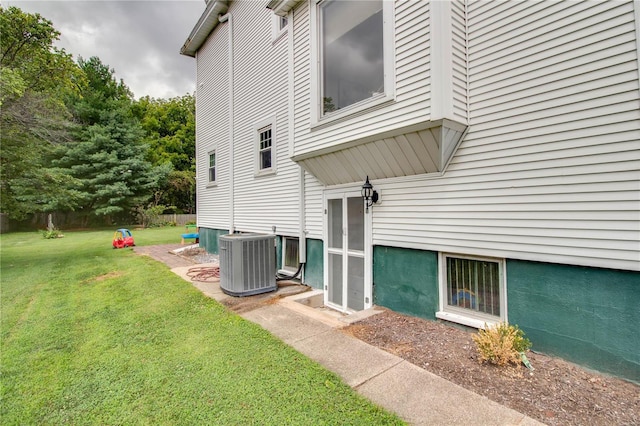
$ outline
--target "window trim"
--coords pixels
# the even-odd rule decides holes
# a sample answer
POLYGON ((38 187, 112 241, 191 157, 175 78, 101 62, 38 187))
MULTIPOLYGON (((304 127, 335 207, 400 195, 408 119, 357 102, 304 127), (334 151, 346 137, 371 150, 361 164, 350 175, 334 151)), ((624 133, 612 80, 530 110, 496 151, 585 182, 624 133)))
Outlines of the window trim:
POLYGON ((277 150, 276 151, 277 143, 276 120, 275 116, 273 116, 257 122, 254 126, 254 176, 256 177, 272 175, 276 173, 277 167, 276 156, 277 150), (261 131, 267 128, 271 128, 271 167, 263 169, 261 167, 261 160, 260 137, 261 131))
POLYGON ((207 187, 212 187, 217 185, 218 175, 218 160, 217 156, 216 149, 212 149, 207 152, 207 187), (215 180, 210 180, 211 174, 211 155, 214 155, 214 165, 213 167, 215 176, 215 180))
POLYGON ((442 319, 475 328, 482 329, 487 325, 491 326, 500 322, 507 322, 507 290, 506 263, 505 259, 485 256, 469 255, 465 254, 440 252, 438 259, 439 295, 439 309, 436 313, 436 318, 442 319), (499 287, 500 317, 471 311, 463 308, 449 306, 447 302, 447 279, 446 272, 447 258, 465 259, 483 261, 493 262, 498 264, 499 276, 499 287))
POLYGON ((382 0, 383 6, 383 30, 384 80, 385 92, 379 95, 365 99, 326 115, 322 116, 322 81, 321 44, 322 38, 319 32, 320 28, 319 22, 320 16, 319 10, 321 3, 329 0, 315 0, 310 9, 311 41, 311 121, 310 125, 312 129, 327 123, 353 116, 373 108, 378 107, 395 99, 395 40, 394 36, 395 14, 394 2, 389 0, 382 0))

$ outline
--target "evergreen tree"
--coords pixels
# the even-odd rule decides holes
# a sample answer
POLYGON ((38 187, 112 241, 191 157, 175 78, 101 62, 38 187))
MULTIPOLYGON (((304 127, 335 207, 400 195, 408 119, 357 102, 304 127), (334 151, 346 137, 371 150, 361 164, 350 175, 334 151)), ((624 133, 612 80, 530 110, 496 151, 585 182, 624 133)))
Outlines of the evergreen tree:
POLYGON ((87 222, 90 216, 111 216, 129 212, 135 207, 146 203, 159 183, 166 179, 171 170, 171 165, 166 165, 154 167, 147 159, 148 146, 143 142, 144 132, 132 111, 133 102, 131 93, 123 82, 116 82, 113 70, 102 64, 98 58, 92 57, 89 61, 79 60, 79 65, 85 74, 88 83, 85 89, 77 97, 72 100, 71 109, 77 122, 82 126, 76 134, 77 142, 68 145, 61 150, 57 165, 69 170, 72 176, 81 182, 81 210, 87 222))

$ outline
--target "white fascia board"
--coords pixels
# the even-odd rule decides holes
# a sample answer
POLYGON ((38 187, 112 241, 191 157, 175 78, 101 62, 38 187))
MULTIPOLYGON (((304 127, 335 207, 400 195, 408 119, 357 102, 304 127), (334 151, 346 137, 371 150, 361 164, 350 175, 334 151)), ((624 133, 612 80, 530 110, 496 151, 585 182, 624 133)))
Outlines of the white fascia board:
POLYGON ((219 22, 219 16, 226 13, 228 9, 228 2, 225 0, 220 0, 218 1, 212 1, 208 2, 205 10, 192 30, 189 36, 182 47, 180 51, 181 54, 186 56, 195 57, 198 50, 204 43, 209 35, 218 24, 219 22))

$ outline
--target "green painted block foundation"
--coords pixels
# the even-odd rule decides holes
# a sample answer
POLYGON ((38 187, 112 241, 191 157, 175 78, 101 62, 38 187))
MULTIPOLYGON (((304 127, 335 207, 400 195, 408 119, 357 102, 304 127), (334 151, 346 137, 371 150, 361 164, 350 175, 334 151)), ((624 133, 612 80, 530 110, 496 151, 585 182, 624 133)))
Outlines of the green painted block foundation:
POLYGON ((435 313, 438 308, 438 255, 434 252, 382 246, 374 246, 373 259, 374 303, 383 306, 395 311, 428 319, 435 319, 435 313))
POLYGON ((315 239, 306 239, 306 259, 307 261, 305 265, 304 276, 304 283, 314 288, 321 289, 323 288, 324 273, 323 272, 323 258, 324 254, 323 249, 323 241, 315 239))
POLYGON ((571 361, 640 383, 640 333, 638 329, 640 322, 640 273, 636 272, 511 260, 507 260, 507 285, 509 322, 520 326, 533 343, 532 349, 559 356, 571 361))
POLYGON ((219 248, 218 237, 228 234, 228 230, 215 229, 199 227, 199 241, 200 247, 203 247, 208 253, 219 254, 219 248))

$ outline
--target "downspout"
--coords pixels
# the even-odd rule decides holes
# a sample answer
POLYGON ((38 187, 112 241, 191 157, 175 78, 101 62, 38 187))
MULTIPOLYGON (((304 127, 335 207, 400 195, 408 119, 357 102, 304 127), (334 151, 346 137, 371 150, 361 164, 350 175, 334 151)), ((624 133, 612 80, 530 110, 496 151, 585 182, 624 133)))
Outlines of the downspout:
MULTIPOLYGON (((287 17, 288 27, 288 60, 289 64, 288 69, 288 126, 289 148, 289 156, 293 157, 295 151, 294 142, 295 123, 294 122, 294 105, 295 101, 294 80, 294 52, 293 29, 293 19, 294 21, 293 11, 290 11, 287 17)), ((305 169, 298 164, 299 170, 299 265, 306 265, 307 260, 306 255, 306 222, 305 209, 306 205, 305 200, 305 169)), ((302 279, 304 280, 304 270, 302 279)))
POLYGON ((229 225, 229 234, 235 233, 234 218, 234 60, 233 37, 233 17, 231 13, 227 13, 218 17, 219 23, 224 23, 228 21, 228 48, 229 96, 229 142, 230 146, 229 151, 229 225))

